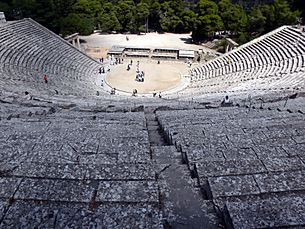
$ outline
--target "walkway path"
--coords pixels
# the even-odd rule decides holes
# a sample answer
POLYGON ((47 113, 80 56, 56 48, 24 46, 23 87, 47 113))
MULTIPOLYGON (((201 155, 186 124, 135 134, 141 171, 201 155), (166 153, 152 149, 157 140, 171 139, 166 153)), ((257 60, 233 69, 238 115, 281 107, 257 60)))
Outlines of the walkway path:
POLYGON ((190 173, 186 165, 182 164, 181 154, 176 150, 175 146, 168 145, 161 130, 160 130, 158 121, 152 109, 146 107, 145 112, 146 120, 152 154, 152 158, 155 160, 159 170, 158 175, 160 180, 164 182, 165 187, 168 191, 168 195, 164 196, 163 199, 164 208, 166 212, 164 212, 166 218, 165 223, 165 228, 182 229, 207 229, 219 228, 219 224, 212 202, 209 200, 203 200, 200 189, 196 187, 195 181, 191 178, 190 173))

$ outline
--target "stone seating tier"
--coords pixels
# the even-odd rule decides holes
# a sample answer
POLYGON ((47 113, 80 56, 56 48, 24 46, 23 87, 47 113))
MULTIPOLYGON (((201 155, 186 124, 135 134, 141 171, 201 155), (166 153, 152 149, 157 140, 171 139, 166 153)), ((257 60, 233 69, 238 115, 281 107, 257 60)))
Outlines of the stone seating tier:
POLYGON ((56 90, 62 94, 92 94, 101 89, 94 85, 94 82, 101 64, 82 53, 64 40, 51 32, 34 21, 30 19, 24 19, 16 22, 4 24, 0 26, 0 69, 2 85, 8 90, 14 91, 18 90, 15 85, 17 79, 20 83, 25 85, 19 91, 23 90, 30 91, 30 89, 38 91, 52 91, 56 90), (43 77, 45 74, 48 76, 49 82, 48 86, 42 85, 43 81, 43 77), (11 88, 7 87, 11 84, 11 88))
MULTIPOLYGON (((226 216, 226 223, 228 228, 252 228, 289 227, 302 227, 305 222, 304 217, 301 212, 297 213, 304 197, 305 187, 303 179, 305 168, 304 160, 305 156, 305 117, 302 113, 281 112, 277 110, 270 110, 266 109, 252 110, 240 108, 222 108, 217 109, 161 111, 157 111, 157 117, 170 142, 180 149, 183 160, 189 167, 201 188, 204 197, 213 200, 226 216), (283 218, 280 214, 288 214, 292 211, 296 214, 283 218), (281 202, 288 203, 282 207, 281 202)), ((299 100, 297 104, 301 107, 303 103, 299 100)))
POLYGON ((186 90, 180 96, 191 94, 194 96, 201 94, 227 91, 227 92, 243 90, 299 90, 304 89, 304 78, 303 74, 305 66, 304 58, 305 52, 305 38, 304 34, 293 28, 288 26, 284 26, 268 34, 242 46, 201 66, 191 70, 191 80, 192 82, 186 90))

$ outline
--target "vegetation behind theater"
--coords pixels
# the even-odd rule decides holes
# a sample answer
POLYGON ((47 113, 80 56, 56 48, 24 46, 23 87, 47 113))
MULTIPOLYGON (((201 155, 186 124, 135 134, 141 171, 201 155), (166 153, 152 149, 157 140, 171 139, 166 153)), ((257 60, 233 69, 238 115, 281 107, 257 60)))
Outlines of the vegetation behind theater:
POLYGON ((301 0, 236 1, 224 0, 217 1, 205 0, 194 1, 172 0, 56 0, 0 0, 0 11, 4 11, 8 20, 15 20, 30 17, 55 32, 64 36, 70 34, 77 32, 84 35, 91 34, 95 28, 105 32, 125 32, 138 33, 150 31, 182 33, 191 32, 194 42, 213 39, 216 31, 227 31, 237 42, 241 44, 272 30, 282 25, 287 25, 299 23, 305 12, 305 7, 301 0))

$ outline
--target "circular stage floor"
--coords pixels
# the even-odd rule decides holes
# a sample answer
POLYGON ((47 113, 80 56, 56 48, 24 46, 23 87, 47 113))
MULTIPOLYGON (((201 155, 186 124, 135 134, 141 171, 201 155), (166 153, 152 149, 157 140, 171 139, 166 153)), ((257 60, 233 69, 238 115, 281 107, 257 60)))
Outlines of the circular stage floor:
POLYGON ((133 89, 137 89, 138 93, 147 93, 160 92, 168 90, 178 86, 181 81, 181 75, 187 73, 187 64, 183 62, 171 61, 160 61, 161 63, 157 65, 157 60, 139 60, 139 70, 145 72, 145 78, 144 82, 140 82, 136 81, 137 61, 136 59, 133 59, 133 63, 130 70, 127 72, 127 66, 129 62, 130 64, 130 59, 124 59, 124 63, 112 66, 111 70, 107 75, 106 80, 111 87, 127 92, 132 93, 133 89))

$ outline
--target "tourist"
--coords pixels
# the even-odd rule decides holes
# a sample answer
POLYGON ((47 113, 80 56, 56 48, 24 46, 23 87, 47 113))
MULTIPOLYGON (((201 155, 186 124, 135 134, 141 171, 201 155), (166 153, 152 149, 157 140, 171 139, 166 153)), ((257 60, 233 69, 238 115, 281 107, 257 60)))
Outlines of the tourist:
POLYGON ((32 100, 32 97, 28 91, 25 91, 25 97, 23 97, 27 100, 32 100))
POLYGON ((228 95, 227 94, 221 103, 221 106, 231 106, 233 104, 230 100, 228 95))
POLYGON ((132 96, 136 96, 137 92, 137 89, 134 89, 132 95, 132 96))
POLYGON ((48 83, 48 78, 46 74, 45 73, 43 80, 44 78, 44 82, 47 83, 48 83))
POLYGON ((159 94, 159 98, 162 98, 161 93, 160 91, 159 94))

